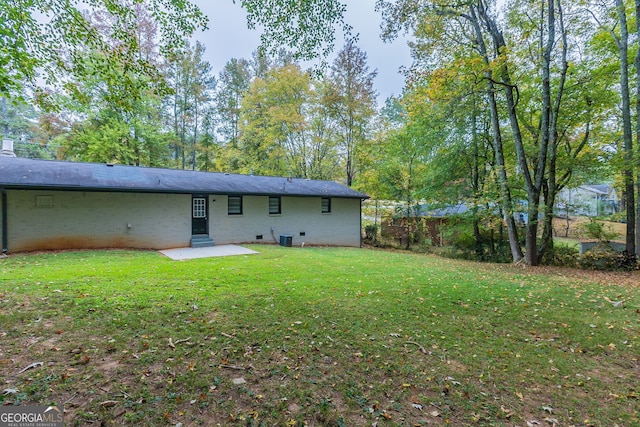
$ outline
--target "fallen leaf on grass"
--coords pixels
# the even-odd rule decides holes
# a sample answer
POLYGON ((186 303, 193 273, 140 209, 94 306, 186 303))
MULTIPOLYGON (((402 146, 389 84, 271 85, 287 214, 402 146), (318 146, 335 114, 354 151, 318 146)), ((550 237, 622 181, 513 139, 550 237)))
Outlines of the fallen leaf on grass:
POLYGON ((508 409, 503 406, 501 406, 501 411, 502 411, 504 415, 503 416, 508 419, 514 415, 514 412, 509 409, 508 409))
POLYGON ((43 362, 35 362, 31 364, 19 371, 19 373, 22 373, 28 370, 43 366, 43 362))
POLYGON ((2 395, 17 394, 18 392, 18 390, 16 389, 10 389, 8 388, 3 390, 2 395))
POLYGON ((101 402, 100 405, 102 407, 112 407, 119 403, 117 402, 119 401, 110 400, 106 400, 108 401, 101 402))
POLYGON ((412 404, 412 407, 421 411, 423 410, 423 406, 419 404, 414 404, 416 403, 412 404))
POLYGON ((435 410, 431 412, 430 411, 430 415, 433 417, 438 417, 440 416, 440 412, 436 410, 435 410))

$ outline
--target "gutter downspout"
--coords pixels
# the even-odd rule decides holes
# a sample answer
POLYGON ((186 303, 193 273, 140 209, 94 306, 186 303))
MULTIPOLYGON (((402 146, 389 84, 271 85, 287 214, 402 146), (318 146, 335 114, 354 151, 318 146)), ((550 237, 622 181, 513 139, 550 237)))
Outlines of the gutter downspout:
POLYGON ((3 187, 2 189, 0 189, 2 204, 2 255, 6 255, 8 248, 8 235, 7 206, 7 196, 6 191, 3 187))
POLYGON ((363 222, 362 217, 362 210, 363 200, 365 199, 360 199, 360 229, 359 233, 360 237, 360 248, 364 247, 363 246, 363 239, 362 235, 363 231, 362 226, 363 222))

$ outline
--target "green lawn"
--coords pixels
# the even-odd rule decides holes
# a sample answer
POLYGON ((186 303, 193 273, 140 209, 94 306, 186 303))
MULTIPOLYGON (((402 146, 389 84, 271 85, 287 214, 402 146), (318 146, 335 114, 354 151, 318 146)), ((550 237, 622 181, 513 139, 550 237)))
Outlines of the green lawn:
POLYGON ((65 404, 67 425, 259 425, 318 426, 391 425, 622 426, 640 425, 640 282, 638 274, 589 276, 580 272, 470 263, 414 254, 359 249, 250 246, 261 254, 176 262, 153 252, 119 251, 67 252, 13 256, 0 261, 0 390, 14 389, 0 398, 0 404, 65 404), (20 372, 35 361, 43 364, 20 372))

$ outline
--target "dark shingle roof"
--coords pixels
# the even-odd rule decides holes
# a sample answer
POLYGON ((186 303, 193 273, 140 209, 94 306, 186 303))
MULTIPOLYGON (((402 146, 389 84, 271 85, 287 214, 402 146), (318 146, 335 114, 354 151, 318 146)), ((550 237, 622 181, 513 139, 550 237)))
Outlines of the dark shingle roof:
POLYGON ((202 172, 103 164, 37 160, 20 158, 0 157, 0 187, 9 188, 133 192, 166 193, 205 193, 247 195, 309 196, 324 197, 351 198, 368 198, 368 196, 343 185, 329 181, 319 181, 293 178, 254 176, 234 174, 202 172))
MULTIPOLYGON (((410 217, 418 217, 441 218, 457 215, 461 215, 469 211, 469 209, 465 204, 461 203, 461 204, 445 206, 446 207, 435 208, 426 204, 421 204, 421 205, 412 207, 410 211, 410 217)), ((406 216, 407 211, 405 207, 401 213, 402 216, 406 216)))

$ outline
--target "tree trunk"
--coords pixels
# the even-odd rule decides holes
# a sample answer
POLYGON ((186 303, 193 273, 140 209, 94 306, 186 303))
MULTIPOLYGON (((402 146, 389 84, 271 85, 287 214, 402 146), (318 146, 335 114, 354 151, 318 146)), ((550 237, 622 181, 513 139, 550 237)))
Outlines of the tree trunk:
MULTIPOLYGON (((561 0, 557 0, 557 16, 562 43, 561 46, 561 66, 559 71, 560 75, 556 95, 550 112, 549 133, 549 147, 547 175, 546 185, 543 188, 545 192, 544 197, 544 206, 543 229, 541 245, 538 251, 541 259, 549 252, 553 249, 553 226, 554 208, 556 197, 559 191, 557 179, 557 162, 558 134, 558 121, 560 113, 568 69, 567 53, 568 49, 567 33, 564 23, 564 15, 561 0)), ((587 124, 585 139, 582 144, 585 144, 588 139, 589 131, 589 124, 587 124)))
MULTIPOLYGON (((518 118, 516 112, 516 103, 515 88, 511 81, 510 73, 505 62, 500 66, 499 73, 504 89, 510 125, 513 135, 518 163, 525 180, 525 187, 527 194, 528 210, 528 220, 526 228, 525 251, 525 262, 530 265, 536 265, 538 261, 537 254, 538 207, 540 192, 534 185, 528 165, 518 118)), ((481 1, 482 7, 479 12, 486 29, 492 37, 494 52, 497 57, 504 56, 506 49, 506 42, 494 19, 489 16, 481 1)), ((507 215, 513 220, 513 206, 505 206, 507 215)), ((513 247, 512 239, 510 234, 510 243, 513 247)))
POLYGON ((617 41, 620 63, 620 91, 622 102, 623 136, 624 144, 624 158, 625 162, 624 173, 626 208, 626 251, 630 254, 636 253, 635 230, 636 225, 635 210, 635 192, 633 168, 634 167, 633 156, 633 141, 631 119, 629 81, 628 48, 628 32, 625 6, 623 0, 616 0, 616 6, 620 28, 620 35, 617 41))
POLYGON ((6 99, 5 97, 1 97, 2 103, 3 123, 3 127, 4 137, 8 139, 9 133, 9 124, 7 116, 6 99))
POLYGON ((477 118, 475 101, 474 97, 471 126, 473 150, 472 169, 472 185, 474 202, 473 209, 473 226, 475 245, 476 258, 479 260, 483 260, 483 245, 477 213, 478 209, 477 209, 480 193, 480 178, 479 145, 477 131, 477 118))
MULTIPOLYGON (((638 42, 635 60, 636 78, 636 145, 638 152, 638 162, 635 166, 637 167, 636 174, 636 181, 637 193, 635 219, 635 255, 640 258, 640 42, 638 42)), ((640 0, 635 0, 636 37, 640 37, 640 0)))
POLYGON ((477 38, 477 48, 488 68, 485 73, 487 84, 487 97, 489 102, 493 142, 492 144, 496 161, 501 194, 501 203, 504 213, 504 218, 507 226, 507 230, 513 262, 517 262, 521 260, 523 256, 518 237, 517 229, 513 213, 513 204, 507 176, 502 139, 500 128, 499 112, 496 97, 496 90, 493 77, 492 72, 489 68, 490 60, 480 25, 478 13, 483 13, 472 6, 470 9, 470 21, 474 28, 477 38))

